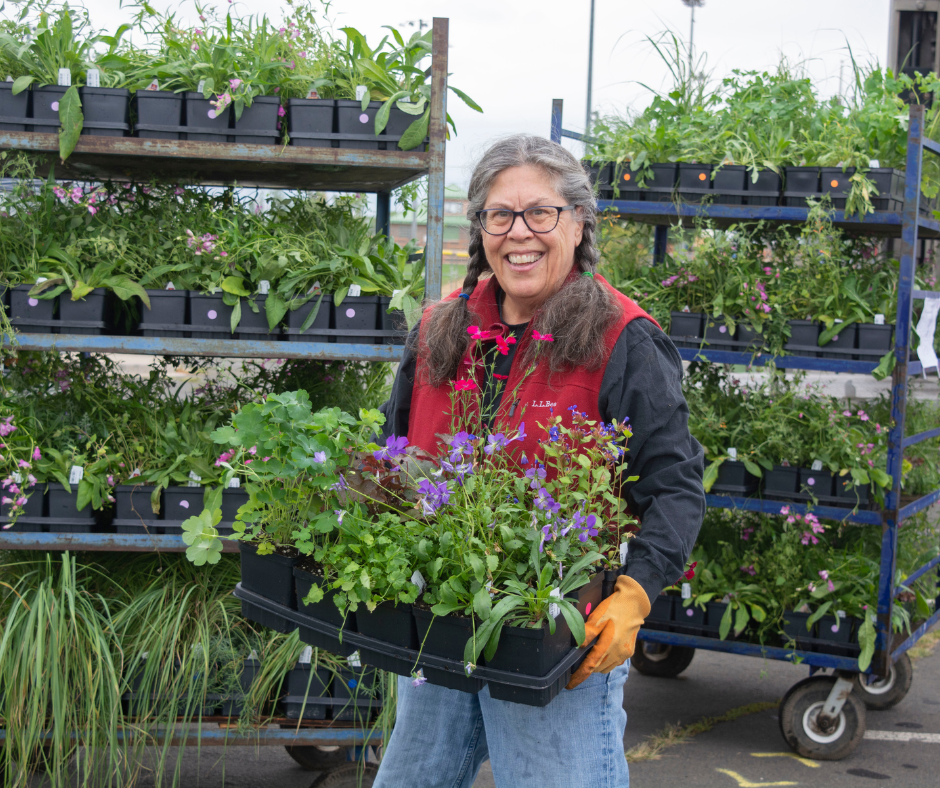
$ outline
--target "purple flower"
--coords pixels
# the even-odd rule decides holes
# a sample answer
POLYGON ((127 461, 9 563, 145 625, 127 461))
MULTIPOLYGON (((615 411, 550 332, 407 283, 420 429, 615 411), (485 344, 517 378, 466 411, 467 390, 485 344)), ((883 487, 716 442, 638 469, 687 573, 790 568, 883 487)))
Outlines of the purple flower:
POLYGON ((421 500, 422 509, 425 515, 430 515, 434 513, 449 502, 451 492, 446 481, 436 484, 428 479, 422 479, 418 486, 417 490, 423 497, 421 500))
POLYGON ((496 433, 498 434, 489 435, 487 439, 488 443, 484 448, 484 452, 489 455, 491 455, 496 451, 503 449, 511 442, 503 433, 496 433))
POLYGON ((472 443, 477 437, 465 431, 460 431, 452 437, 448 444, 455 452, 459 452, 465 454, 470 454, 473 450, 472 443))
POLYGON ((532 489, 537 489, 541 488, 541 480, 545 479, 547 475, 545 468, 540 464, 537 465, 529 469, 524 473, 525 477, 531 480, 529 487, 532 489))
POLYGON ((534 504, 535 507, 548 513, 556 513, 560 510, 560 506, 544 488, 539 488, 534 504))
POLYGON ((321 464, 326 463, 327 459, 325 451, 318 451, 314 453, 314 461, 321 464))
POLYGON ((423 670, 419 669, 416 673, 412 674, 414 678, 412 682, 413 687, 418 687, 427 682, 427 678, 423 674, 423 670))
POLYGON ((345 511, 343 510, 334 510, 334 512, 337 516, 337 520, 340 525, 342 524, 343 519, 345 515, 345 511))
POLYGON ((560 439, 559 428, 556 426, 554 426, 549 429, 549 437, 551 442, 555 442, 560 439))
POLYGON ((391 459, 405 453, 405 448, 408 444, 408 440, 406 436, 397 437, 391 434, 386 440, 386 446, 372 453, 376 460, 391 459))
POLYGON ((521 442, 524 441, 527 436, 525 429, 525 423, 521 421, 518 433, 515 438, 511 439, 521 442))
POLYGON ((348 485, 343 475, 340 474, 337 482, 331 485, 330 489, 334 491, 342 491, 348 489, 348 485))

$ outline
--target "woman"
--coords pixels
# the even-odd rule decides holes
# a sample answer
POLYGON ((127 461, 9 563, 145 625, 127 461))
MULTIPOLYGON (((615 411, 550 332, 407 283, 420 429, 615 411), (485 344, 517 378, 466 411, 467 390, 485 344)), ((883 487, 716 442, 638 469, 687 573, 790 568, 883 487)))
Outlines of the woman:
MULTIPOLYGON (((476 167, 469 187, 470 257, 463 289, 425 311, 420 328, 412 333, 387 404, 385 434, 407 435, 410 442, 438 456, 442 451, 438 436, 450 431, 449 393, 470 343, 467 327, 480 325, 492 335, 517 337, 506 355, 494 354, 493 376, 504 379, 505 386, 485 385, 491 411, 507 435, 527 415, 531 424, 575 405, 593 419, 630 421, 629 474, 640 478, 624 488, 632 512, 643 522, 612 595, 591 614, 586 626, 588 640, 599 639, 569 684, 547 707, 539 708, 490 699, 487 688, 475 695, 400 678, 397 719, 374 786, 391 788, 470 788, 481 764, 489 757, 499 788, 624 788, 629 782, 622 741, 624 732, 623 689, 639 628, 660 590, 680 578, 704 515, 703 451, 687 429, 687 407, 680 388, 682 364, 674 347, 652 318, 595 274, 599 256, 595 246, 596 206, 590 182, 579 161, 561 146, 536 136, 516 135, 493 144, 476 167), (515 389, 536 354, 532 331, 553 335, 553 342, 543 344, 536 369, 515 389), (502 400, 501 391, 516 391, 511 402, 502 400)), ((529 458, 539 450, 535 435, 522 447, 529 458)))

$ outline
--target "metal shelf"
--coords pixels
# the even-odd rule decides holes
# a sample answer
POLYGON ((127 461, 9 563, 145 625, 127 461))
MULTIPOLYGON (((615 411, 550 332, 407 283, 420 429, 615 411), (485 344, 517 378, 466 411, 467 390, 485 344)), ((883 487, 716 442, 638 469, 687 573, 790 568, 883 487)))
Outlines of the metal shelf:
MULTIPOLYGON (((22 550, 122 552, 185 552, 187 546, 183 541, 182 536, 177 534, 159 535, 143 533, 139 534, 103 534, 36 533, 8 531, 0 531, 0 549, 22 550)), ((238 543, 222 538, 223 552, 230 553, 238 553, 238 543)))
POLYGON ((757 497, 748 498, 711 494, 706 494, 706 505, 710 508, 735 509, 779 515, 782 507, 789 507, 791 513, 804 514, 808 511, 824 519, 861 524, 879 525, 883 522, 881 512, 857 508, 846 508, 821 505, 811 506, 805 503, 764 499, 757 497))
POLYGON ((173 338, 36 334, 17 334, 17 348, 24 350, 109 353, 152 355, 261 358, 300 358, 320 360, 381 361, 392 362, 399 361, 404 347, 400 345, 383 345, 313 342, 287 342, 264 340, 187 339, 173 338))
MULTIPOLYGON (((763 366, 772 364, 779 368, 837 372, 863 374, 871 374, 878 364, 868 361, 858 361, 847 359, 829 359, 798 356, 774 356, 762 353, 746 353, 730 351, 689 348, 677 348, 680 357, 685 361, 703 360, 711 363, 720 364, 755 366, 763 366)), ((908 368, 918 367, 916 372, 920 371, 919 362, 912 362, 908 368)), ((910 374, 916 374, 913 368, 910 374)))

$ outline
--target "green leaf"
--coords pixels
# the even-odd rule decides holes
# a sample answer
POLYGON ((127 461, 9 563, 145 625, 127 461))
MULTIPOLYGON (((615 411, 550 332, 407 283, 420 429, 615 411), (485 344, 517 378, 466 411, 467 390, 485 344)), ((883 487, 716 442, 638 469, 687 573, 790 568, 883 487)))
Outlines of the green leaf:
POLYGON ((568 624, 576 643, 580 646, 584 645, 585 638, 584 619, 578 610, 568 600, 562 599, 555 602, 558 605, 562 615, 568 624))
POLYGON ((63 164, 73 151, 79 139, 83 126, 83 114, 81 108, 81 101, 76 86, 70 86, 59 102, 59 118, 61 126, 59 132, 59 151, 61 160, 63 164))
POLYGON ((860 671, 864 671, 869 668, 875 649, 876 631, 870 615, 866 614, 864 621, 859 627, 858 636, 859 644, 861 648, 858 660, 858 667, 860 671))
POLYGON ((732 606, 728 604, 722 617, 719 628, 719 636, 721 640, 725 640, 730 632, 732 623, 732 617, 733 611, 732 606))
POLYGON ((320 308, 324 295, 322 292, 317 301, 304 321, 300 330, 301 334, 311 327, 316 318, 320 308))
POLYGON ((281 295, 275 292, 269 292, 266 300, 265 309, 269 330, 273 330, 278 323, 283 319, 288 310, 288 303, 281 295))
POLYGON ((458 97, 462 99, 467 106, 476 111, 482 113, 483 111, 481 107, 466 94, 462 91, 449 85, 449 89, 455 93, 458 97))
POLYGON ((14 96, 25 90, 36 80, 34 76, 25 75, 17 78, 13 83, 11 91, 14 96))
POLYGON ((746 470, 750 473, 762 479, 762 471, 760 467, 749 459, 742 458, 742 461, 745 466, 746 470))
POLYGON ((473 600, 473 609, 480 619, 485 622, 489 619, 492 609, 492 603, 488 591, 485 587, 481 587, 474 595, 473 600))
POLYGON ((79 512, 86 507, 90 502, 92 497, 92 485, 87 479, 83 478, 78 484, 76 508, 79 512))
POLYGON ((750 618, 750 614, 746 606, 742 604, 736 611, 734 630, 736 636, 741 634, 744 630, 750 618))
POLYGON ((725 461, 726 457, 720 457, 711 463, 710 463, 704 472, 703 481, 705 492, 708 493, 711 489, 718 477, 720 465, 725 461))
POLYGON ((247 289, 243 278, 234 276, 228 276, 223 279, 221 286, 222 290, 229 293, 243 297, 249 297, 251 294, 247 289))
POLYGON ((882 380, 892 373, 896 365, 896 358, 894 350, 891 350, 881 358, 878 365, 872 373, 872 376, 877 380, 882 380))
POLYGON ((420 145, 428 134, 430 109, 428 109, 423 116, 414 121, 406 130, 399 141, 398 145, 401 150, 410 150, 420 145))

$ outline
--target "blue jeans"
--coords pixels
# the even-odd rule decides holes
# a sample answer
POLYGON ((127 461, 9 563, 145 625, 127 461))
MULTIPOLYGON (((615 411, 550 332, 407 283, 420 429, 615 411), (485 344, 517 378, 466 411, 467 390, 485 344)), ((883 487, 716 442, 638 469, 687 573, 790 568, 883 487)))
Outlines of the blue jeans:
POLYGON ((414 687, 409 677, 399 677, 396 723, 384 754, 374 788, 471 788, 482 763, 489 758, 497 788, 628 788, 629 780, 623 745, 626 716, 623 706, 623 689, 629 670, 629 661, 609 674, 593 674, 573 691, 563 690, 549 705, 540 708, 492 699, 486 686, 479 694, 464 693, 428 684, 414 687))

